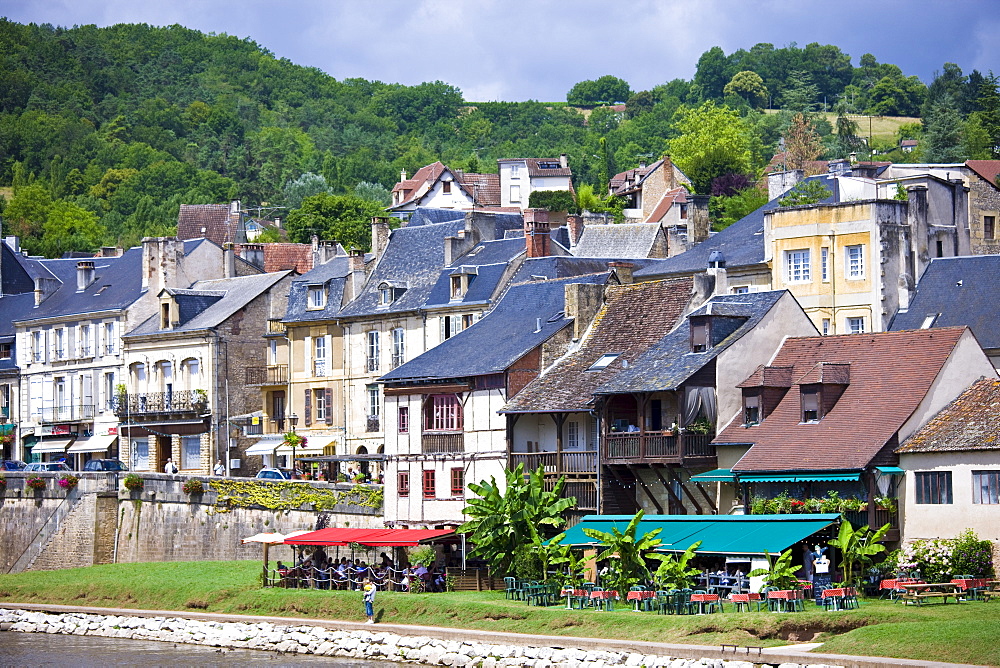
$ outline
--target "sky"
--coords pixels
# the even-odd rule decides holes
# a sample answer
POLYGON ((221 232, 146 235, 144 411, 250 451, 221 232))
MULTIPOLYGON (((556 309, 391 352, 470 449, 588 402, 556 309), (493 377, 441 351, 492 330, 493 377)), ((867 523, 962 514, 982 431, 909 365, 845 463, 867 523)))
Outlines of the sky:
POLYGON ((467 101, 563 101, 574 83, 610 74, 626 80, 633 90, 645 90, 675 78, 692 79, 699 56, 714 45, 729 53, 764 41, 776 45, 834 44, 851 56, 854 66, 865 52, 929 83, 945 62, 956 62, 963 70, 1000 71, 1000 0, 631 0, 622 3, 603 0, 85 0, 0 0, 0 16, 22 23, 32 22, 66 26, 89 24, 104 26, 120 23, 178 24, 197 30, 249 38, 281 58, 320 69, 338 79, 357 78, 410 85, 439 80, 458 87, 467 101))

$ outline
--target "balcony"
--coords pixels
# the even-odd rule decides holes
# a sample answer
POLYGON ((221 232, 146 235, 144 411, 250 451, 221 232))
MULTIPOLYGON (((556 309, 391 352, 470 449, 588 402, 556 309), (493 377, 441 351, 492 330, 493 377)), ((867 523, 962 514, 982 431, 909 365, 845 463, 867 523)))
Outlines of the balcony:
POLYGON ((422 449, 422 453, 427 454, 450 453, 460 453, 464 452, 464 432, 458 432, 456 433, 423 433, 421 441, 422 449))
POLYGON ((676 435, 671 432, 614 432, 604 434, 604 462, 611 464, 679 464, 687 462, 701 464, 715 463, 716 455, 715 447, 711 442, 715 435, 708 434, 682 434, 676 435))
POLYGON ((245 369, 245 384, 248 386, 284 385, 288 383, 288 365, 253 366, 245 369))
POLYGON ((83 404, 81 405, 70 405, 58 407, 42 408, 39 413, 34 413, 32 417, 36 421, 42 424, 53 423, 62 423, 93 419, 95 415, 95 406, 91 404, 83 404))
POLYGON ((376 415, 368 415, 366 422, 366 432, 380 432, 380 416, 376 415))
POLYGON ((327 364, 326 359, 315 359, 313 362, 313 377, 325 377, 327 374, 327 364))
POLYGON ((558 452, 523 453, 516 452, 510 453, 508 468, 513 469, 520 463, 524 464, 525 472, 537 470, 540 465, 546 474, 579 476, 579 474, 597 474, 598 451, 564 451, 558 452))
POLYGON ((142 415, 155 414, 170 414, 187 413, 204 414, 208 409, 207 395, 202 391, 191 390, 159 393, 130 394, 120 397, 115 412, 119 417, 128 416, 134 418, 142 415))
POLYGON ((287 329, 284 323, 279 319, 268 319, 267 324, 266 335, 277 335, 281 336, 286 335, 287 329))

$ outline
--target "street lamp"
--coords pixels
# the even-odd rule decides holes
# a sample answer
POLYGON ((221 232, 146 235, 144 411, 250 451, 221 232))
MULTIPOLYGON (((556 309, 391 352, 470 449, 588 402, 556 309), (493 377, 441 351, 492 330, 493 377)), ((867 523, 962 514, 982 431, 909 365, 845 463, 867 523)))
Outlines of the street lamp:
MULTIPOLYGON (((299 419, 297 415, 293 412, 287 418, 290 426, 290 430, 294 433, 296 427, 299 419)), ((293 476, 296 469, 296 460, 295 462, 296 449, 295 440, 292 443, 292 467, 293 476)))

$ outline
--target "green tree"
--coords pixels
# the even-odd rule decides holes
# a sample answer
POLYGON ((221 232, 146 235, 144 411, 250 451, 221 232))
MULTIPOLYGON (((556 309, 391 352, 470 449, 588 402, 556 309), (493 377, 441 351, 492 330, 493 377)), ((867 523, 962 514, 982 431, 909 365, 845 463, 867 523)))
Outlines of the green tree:
POLYGON ((815 110, 818 93, 818 87, 812 81, 811 75, 806 72, 796 71, 789 74, 784 92, 782 94, 782 108, 794 112, 802 112, 807 113, 815 110))
POLYGON ((858 124, 847 115, 848 107, 843 101, 837 105, 836 112, 837 112, 836 127, 836 144, 838 157, 842 158, 846 158, 853 152, 858 152, 863 149, 864 143, 858 135, 858 124))
POLYGON ((604 75, 595 80, 587 80, 579 82, 573 86, 567 94, 567 102, 572 105, 596 105, 601 104, 605 105, 623 103, 628 100, 632 93, 628 83, 620 78, 609 75, 604 75))
POLYGON ((49 210, 47 219, 43 226, 43 235, 38 244, 39 250, 48 257, 60 257, 65 253, 75 251, 92 251, 98 248, 104 239, 106 231, 100 223, 97 215, 71 202, 61 200, 54 203, 49 210))
POLYGON ((886 524, 876 531, 872 531, 868 525, 855 529, 847 520, 842 520, 837 537, 830 540, 828 544, 841 550, 842 569, 844 582, 856 586, 865 569, 871 565, 873 556, 885 551, 885 545, 880 542, 888 531, 891 525, 886 524))
POLYGON ((671 554, 665 555, 653 577, 659 589, 688 589, 695 583, 695 579, 702 571, 698 568, 688 566, 689 561, 696 556, 696 552, 703 541, 697 541, 680 554, 671 554))
POLYGON ((390 206, 392 200, 392 196, 390 191, 384 186, 380 184, 367 181, 361 181, 354 187, 353 192, 354 196, 364 200, 372 201, 377 203, 384 207, 390 206))
POLYGON ((831 196, 831 191, 818 179, 807 179, 798 184, 779 200, 779 206, 784 207, 806 205, 818 203, 831 196))
POLYGON ((622 532, 612 525, 610 532, 583 527, 584 534, 599 541, 607 547, 594 558, 598 561, 609 560, 609 574, 603 578, 624 599, 631 586, 651 579, 646 559, 664 560, 666 555, 654 553, 655 548, 662 542, 656 536, 662 529, 658 528, 641 536, 637 535, 638 527, 644 515, 640 509, 622 532))
POLYGON ((304 199, 300 208, 292 211, 288 214, 286 227, 291 241, 301 243, 308 243, 314 234, 325 240, 336 240, 346 248, 370 249, 371 218, 384 214, 382 207, 377 203, 352 196, 339 196, 326 193, 321 193, 304 199))
POLYGON ((975 101, 977 108, 976 115, 981 126, 987 137, 989 153, 991 158, 1000 158, 1000 77, 993 75, 992 70, 988 76, 984 77, 979 86, 979 94, 975 101))
POLYGON ((737 72, 724 88, 724 95, 736 95, 741 97, 752 107, 760 109, 768 98, 768 89, 763 85, 763 80, 757 73, 750 71, 737 72))
POLYGON ((720 47, 714 46, 701 55, 696 66, 696 72, 691 86, 699 91, 702 100, 721 100, 724 95, 724 88, 731 79, 734 73, 730 71, 729 61, 720 47))
POLYGON ((672 128, 680 135, 668 142, 674 163, 691 179, 696 192, 708 194, 713 178, 728 173, 748 173, 753 171, 751 147, 753 140, 750 128, 736 112, 724 106, 716 106, 714 102, 708 101, 696 108, 683 108, 678 111, 672 128))
POLYGON ((756 187, 749 187, 740 190, 730 196, 715 196, 710 199, 709 208, 713 231, 720 231, 766 204, 769 200, 766 192, 756 187))
POLYGON ((948 95, 942 95, 938 101, 931 105, 923 119, 922 144, 923 155, 925 160, 931 163, 943 163, 956 162, 964 160, 964 153, 962 143, 963 122, 955 107, 953 99, 948 95))
POLYGON ((577 208, 572 192, 567 190, 560 190, 556 191, 533 191, 530 195, 528 204, 529 208, 541 208, 550 211, 558 211, 575 212, 577 208))
POLYGON ((29 248, 42 233, 43 227, 47 219, 52 206, 52 201, 47 187, 37 183, 19 187, 7 205, 4 213, 6 228, 9 233, 20 237, 23 243, 29 248))
POLYGON ((476 496, 469 501, 463 512, 473 518, 456 529, 460 533, 466 533, 475 547, 470 554, 485 560, 494 575, 508 573, 518 548, 532 543, 534 538, 547 537, 546 533, 553 533, 565 524, 564 512, 576 505, 576 497, 562 498, 566 479, 560 478, 548 491, 542 466, 526 475, 521 462, 516 468, 505 472, 505 487, 501 488, 494 477, 487 481, 467 485, 476 496))
POLYGON ((926 86, 915 76, 905 77, 900 73, 886 76, 879 80, 871 89, 868 96, 869 100, 868 113, 872 115, 889 116, 915 116, 919 114, 926 95, 926 86))
POLYGON ((289 209, 297 209, 301 207, 303 200, 314 195, 322 193, 329 193, 330 189, 324 177, 307 171, 296 179, 287 181, 283 189, 285 206, 289 209))

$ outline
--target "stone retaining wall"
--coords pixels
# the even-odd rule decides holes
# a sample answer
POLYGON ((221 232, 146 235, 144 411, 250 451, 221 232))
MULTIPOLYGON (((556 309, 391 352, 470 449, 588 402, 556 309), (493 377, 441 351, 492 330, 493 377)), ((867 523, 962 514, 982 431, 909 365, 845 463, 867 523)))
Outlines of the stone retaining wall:
MULTIPOLYGON (((252 623, 204 621, 170 617, 133 617, 76 613, 57 614, 17 610, 0 610, 0 630, 34 633, 56 633, 193 644, 224 648, 238 648, 294 654, 304 654, 449 666, 473 666, 479 668, 494 668, 510 666, 541 668, 568 666, 633 666, 681 668, 755 668, 752 662, 715 659, 690 659, 627 652, 496 644, 437 639, 425 636, 406 636, 376 630, 346 631, 313 626, 278 625, 266 622, 252 623)), ((779 668, 841 668, 822 664, 782 663, 779 668)))

